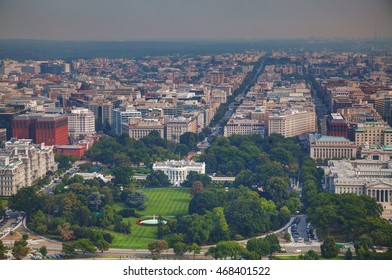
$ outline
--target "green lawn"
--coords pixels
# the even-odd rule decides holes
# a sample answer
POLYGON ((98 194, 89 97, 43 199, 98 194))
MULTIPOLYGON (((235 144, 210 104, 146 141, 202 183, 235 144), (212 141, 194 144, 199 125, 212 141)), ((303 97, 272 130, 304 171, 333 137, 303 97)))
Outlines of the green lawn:
POLYGON ((147 188, 142 190, 148 197, 147 208, 141 212, 144 215, 154 215, 171 216, 184 215, 188 213, 188 207, 191 197, 190 199, 189 189, 181 188, 147 188))
MULTIPOLYGON (((157 216, 162 215, 163 217, 167 217, 187 214, 188 210, 188 206, 190 199, 189 190, 181 188, 155 188, 150 189, 143 189, 143 191, 148 197, 147 208, 142 211, 138 211, 144 216, 157 216)), ((132 224, 132 233, 128 235, 117 233, 113 231, 107 230, 109 232, 115 237, 110 247, 119 248, 146 249, 148 244, 157 238, 157 227, 140 226, 136 224, 138 219, 134 218, 128 218, 132 224)), ((118 211, 126 206, 122 203, 117 203, 115 206, 118 211)))

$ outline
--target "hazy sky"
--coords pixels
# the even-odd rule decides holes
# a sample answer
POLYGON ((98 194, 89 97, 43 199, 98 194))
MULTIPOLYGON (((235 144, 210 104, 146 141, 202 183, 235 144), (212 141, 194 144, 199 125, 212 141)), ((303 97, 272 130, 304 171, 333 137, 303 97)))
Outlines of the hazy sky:
POLYGON ((377 20, 378 37, 392 37, 392 0, 0 0, 0 39, 15 38, 47 39, 54 40, 127 40, 150 39, 250 39, 322 37, 360 37, 373 38, 375 33, 375 24, 377 20))

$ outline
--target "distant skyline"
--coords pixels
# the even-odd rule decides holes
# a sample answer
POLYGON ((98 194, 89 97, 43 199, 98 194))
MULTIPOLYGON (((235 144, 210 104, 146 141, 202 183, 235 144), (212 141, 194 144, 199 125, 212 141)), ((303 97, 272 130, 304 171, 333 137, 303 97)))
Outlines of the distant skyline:
POLYGON ((315 37, 320 38, 374 38, 376 34, 380 38, 392 38, 392 0, 191 0, 33 0, 0 0, 0 39, 75 40, 201 40, 209 39, 222 40, 232 39, 241 40, 303 38, 315 37))

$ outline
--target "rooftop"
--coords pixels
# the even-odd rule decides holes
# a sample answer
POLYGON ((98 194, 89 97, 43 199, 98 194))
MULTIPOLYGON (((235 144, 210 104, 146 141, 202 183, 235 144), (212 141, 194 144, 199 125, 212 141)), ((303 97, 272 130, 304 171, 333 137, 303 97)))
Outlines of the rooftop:
POLYGON ((345 138, 346 137, 334 136, 322 136, 316 141, 323 142, 349 142, 351 141, 345 138))

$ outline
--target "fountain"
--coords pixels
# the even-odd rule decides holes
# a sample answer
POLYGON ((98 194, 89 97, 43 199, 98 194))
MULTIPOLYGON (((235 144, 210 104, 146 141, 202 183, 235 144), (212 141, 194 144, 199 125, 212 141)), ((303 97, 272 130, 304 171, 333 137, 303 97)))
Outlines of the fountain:
MULTIPOLYGON (((155 215, 153 215, 153 218, 142 220, 140 220, 136 223, 140 225, 157 226, 159 221, 160 220, 156 219, 155 215)), ((167 224, 167 221, 165 220, 161 220, 162 224, 167 224)))

